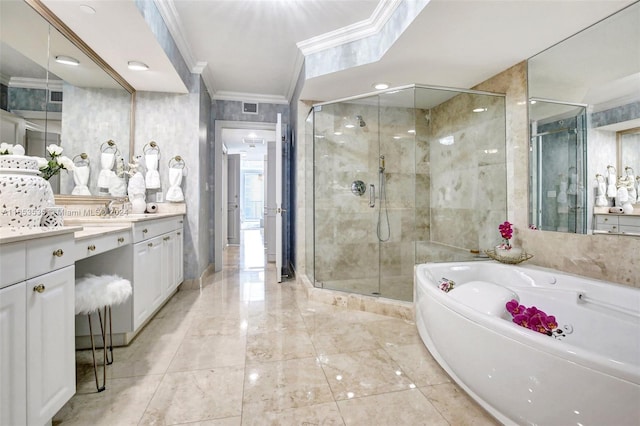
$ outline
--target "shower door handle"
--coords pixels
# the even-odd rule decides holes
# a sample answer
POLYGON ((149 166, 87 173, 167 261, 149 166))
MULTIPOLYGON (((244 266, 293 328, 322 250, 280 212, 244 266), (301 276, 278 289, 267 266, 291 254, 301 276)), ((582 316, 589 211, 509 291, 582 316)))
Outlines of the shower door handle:
POLYGON ((370 184, 370 192, 369 197, 370 195, 369 206, 370 208, 374 208, 375 206, 375 186, 374 184, 370 184))

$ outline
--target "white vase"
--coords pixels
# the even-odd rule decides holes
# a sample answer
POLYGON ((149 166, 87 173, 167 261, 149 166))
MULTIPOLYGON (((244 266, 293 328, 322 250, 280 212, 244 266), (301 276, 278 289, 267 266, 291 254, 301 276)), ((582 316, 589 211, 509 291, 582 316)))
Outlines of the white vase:
POLYGON ((31 157, 26 156, 4 155, 0 157, 0 195, 0 227, 40 227, 43 209, 53 205, 54 196, 49 182, 41 177, 37 165, 37 161, 31 157))
POLYGON ((135 214, 141 214, 145 212, 146 208, 145 196, 142 194, 135 194, 130 196, 131 208, 132 213, 135 214))

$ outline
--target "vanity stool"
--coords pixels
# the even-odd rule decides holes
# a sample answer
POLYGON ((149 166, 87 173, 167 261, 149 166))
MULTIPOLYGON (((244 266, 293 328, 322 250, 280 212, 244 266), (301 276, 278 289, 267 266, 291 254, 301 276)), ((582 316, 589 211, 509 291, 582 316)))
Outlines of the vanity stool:
POLYGON ((124 302, 132 295, 132 289, 130 281, 116 275, 97 275, 88 274, 82 278, 76 280, 75 287, 75 314, 86 314, 88 319, 93 361, 94 373, 97 391, 101 392, 105 389, 106 381, 106 365, 113 363, 113 352, 111 318, 111 307, 124 302), (98 314, 103 345, 103 379, 102 386, 99 385, 91 316, 94 312, 98 314), (101 308, 104 312, 104 324, 102 316, 101 308), (110 360, 107 351, 107 346, 109 346, 110 360), (110 329, 107 334, 107 324, 110 329))

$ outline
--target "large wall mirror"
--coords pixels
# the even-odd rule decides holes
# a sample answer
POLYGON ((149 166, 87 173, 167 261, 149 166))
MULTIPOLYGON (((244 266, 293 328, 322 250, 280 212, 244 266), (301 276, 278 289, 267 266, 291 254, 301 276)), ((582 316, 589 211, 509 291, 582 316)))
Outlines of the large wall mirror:
MULTIPOLYGON (((598 198, 602 183, 610 173, 618 186, 627 173, 633 173, 634 180, 640 173, 640 145, 638 141, 640 122, 640 2, 635 2, 615 14, 529 59, 528 64, 528 75, 530 135, 530 222, 540 229, 576 233, 592 233, 596 205, 606 210, 615 203, 615 197, 598 198)), ((640 208, 637 202, 635 212, 640 208)))
POLYGON ((62 154, 72 159, 78 166, 76 173, 63 171, 50 180, 55 192, 66 195, 74 193, 85 196, 112 196, 108 187, 98 187, 99 175, 105 163, 105 153, 114 153, 112 171, 117 172, 117 162, 129 162, 132 139, 132 100, 135 93, 130 86, 124 87, 111 77, 102 64, 97 64, 86 49, 79 49, 77 40, 72 41, 25 1, 0 1, 0 55, 2 142, 24 145, 27 155, 46 157, 46 145, 57 144, 63 148, 62 154), (79 193, 78 188, 86 180, 86 188, 79 193))

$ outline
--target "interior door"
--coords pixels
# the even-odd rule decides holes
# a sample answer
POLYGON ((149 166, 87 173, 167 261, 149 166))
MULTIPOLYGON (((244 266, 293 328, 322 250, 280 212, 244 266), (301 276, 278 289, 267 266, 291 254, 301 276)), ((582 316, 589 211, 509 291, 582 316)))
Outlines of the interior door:
POLYGON ((228 244, 239 245, 240 243, 240 210, 239 206, 240 200, 240 172, 241 162, 240 154, 228 154, 228 196, 227 205, 228 227, 228 244))
POLYGON ((265 224, 265 241, 267 249, 267 262, 276 262, 276 198, 275 193, 276 187, 275 168, 276 146, 275 141, 269 141, 267 144, 267 158, 265 172, 267 179, 267 192, 265 200, 265 215, 266 219, 265 224))
POLYGON ((282 282, 282 215, 284 211, 282 208, 282 129, 281 114, 278 112, 277 117, 275 143, 275 182, 276 186, 275 191, 276 213, 276 219, 275 230, 276 238, 275 245, 276 257, 275 261, 276 265, 276 272, 277 282, 282 282))

